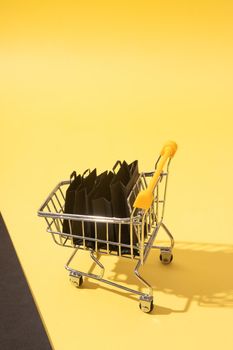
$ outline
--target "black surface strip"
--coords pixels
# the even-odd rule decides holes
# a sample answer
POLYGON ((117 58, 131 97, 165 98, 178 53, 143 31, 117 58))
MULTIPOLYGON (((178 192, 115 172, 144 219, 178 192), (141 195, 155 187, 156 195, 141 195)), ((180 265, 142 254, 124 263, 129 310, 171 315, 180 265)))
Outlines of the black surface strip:
POLYGON ((52 350, 51 346, 32 296, 12 242, 1 214, 0 215, 0 350, 52 350))

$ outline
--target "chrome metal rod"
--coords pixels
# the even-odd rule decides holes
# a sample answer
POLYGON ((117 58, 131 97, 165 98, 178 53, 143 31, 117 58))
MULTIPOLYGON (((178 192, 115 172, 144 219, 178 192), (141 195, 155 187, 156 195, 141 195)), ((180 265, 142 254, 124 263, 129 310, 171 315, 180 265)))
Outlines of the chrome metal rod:
POLYGON ((81 275, 86 277, 89 278, 95 279, 99 281, 115 287, 118 288, 122 289, 131 293, 139 295, 147 295, 149 294, 145 293, 129 288, 119 284, 102 278, 97 275, 91 273, 87 273, 73 269, 69 267, 66 267, 67 270, 71 272, 78 274, 76 275, 81 275))
POLYGON ((145 247, 144 252, 144 256, 143 258, 144 262, 146 261, 148 254, 150 250, 153 245, 154 240, 158 233, 158 231, 162 223, 160 222, 156 227, 150 237, 145 247))
MULTIPOLYGON (((134 272, 135 276, 139 279, 141 283, 145 285, 149 290, 149 291, 148 295, 151 296, 153 296, 153 290, 151 286, 148 282, 143 279, 139 273, 139 268, 142 266, 141 261, 138 261, 138 262, 134 270, 134 272)), ((144 292, 143 294, 145 294, 144 292)))
MULTIPOLYGON (((146 261, 147 257, 151 247, 152 247, 154 240, 158 232, 158 231, 161 224, 160 222, 159 224, 155 229, 151 235, 146 245, 144 250, 143 261, 144 262, 146 261)), ((139 273, 139 270, 142 265, 142 261, 140 260, 139 260, 134 270, 134 273, 137 278, 149 289, 149 293, 148 294, 149 296, 153 296, 153 289, 151 285, 146 281, 145 281, 139 273)))
MULTIPOLYGON (((126 244, 113 241, 101 240, 102 239, 87 237, 86 235, 85 240, 87 241, 103 243, 109 243, 111 245, 119 246, 127 248, 131 248, 130 244, 126 244)), ((83 241, 83 236, 74 235, 63 233, 62 234, 62 236, 71 238, 75 238, 82 239, 83 241)), ((50 230, 47 230, 47 232, 58 235, 61 235, 61 233, 59 232, 54 231, 50 230)), ((135 245, 132 247, 137 250, 139 249, 139 247, 135 245)))
POLYGON ((92 249, 90 252, 90 255, 92 259, 101 269, 101 273, 100 277, 101 279, 104 275, 105 269, 101 262, 96 258, 98 257, 95 257, 94 252, 92 249))
MULTIPOLYGON (((115 287, 118 288, 122 289, 131 293, 136 294, 142 296, 147 295, 149 294, 145 293, 126 287, 114 282, 104 279, 100 276, 92 273, 85 273, 85 272, 74 269, 69 266, 74 257, 77 252, 79 248, 76 248, 70 257, 68 261, 65 266, 65 269, 75 274, 84 276, 88 278, 96 279, 97 280, 115 287)), ((101 267, 104 269, 104 267, 93 254, 94 254, 94 251, 92 251, 92 255, 91 256, 94 261, 101 267)), ((138 278, 147 286, 145 287, 150 287, 147 282, 142 279, 138 273, 139 277, 138 278)))
POLYGON ((167 227, 164 223, 161 223, 161 227, 162 226, 169 237, 171 242, 171 248, 175 247, 174 246, 174 239, 171 233, 167 227))
POLYGON ((68 269, 69 265, 73 259, 79 248, 78 246, 77 248, 75 248, 74 252, 73 252, 65 266, 65 269, 67 267, 68 269))

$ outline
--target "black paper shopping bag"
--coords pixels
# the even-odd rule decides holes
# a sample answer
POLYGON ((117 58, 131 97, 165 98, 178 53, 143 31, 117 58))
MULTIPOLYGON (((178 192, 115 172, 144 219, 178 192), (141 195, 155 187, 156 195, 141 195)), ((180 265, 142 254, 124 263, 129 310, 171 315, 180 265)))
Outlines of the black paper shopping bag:
MULTIPOLYGON (((91 214, 91 210, 89 201, 88 196, 91 191, 95 185, 97 173, 95 168, 90 174, 85 177, 83 177, 81 183, 75 191, 74 214, 83 215, 87 215, 91 214)), ((75 235, 88 237, 92 237, 91 226, 90 222, 84 221, 72 220, 72 234, 75 235)), ((89 247, 93 247, 93 242, 86 240, 85 245, 89 247)), ((80 239, 74 238, 73 241, 76 244, 81 244, 80 239)))
MULTIPOLYGON (((74 212, 75 194, 76 190, 80 185, 82 180, 82 176, 80 175, 77 176, 76 172, 75 171, 71 174, 71 182, 66 192, 65 204, 64 209, 64 213, 69 214, 73 214, 74 212), (73 178, 75 179, 72 180, 72 177, 73 178)), ((69 222, 68 220, 64 220, 63 223, 63 233, 71 234, 70 229, 69 222)))
MULTIPOLYGON (((130 216, 130 211, 129 204, 127 201, 129 195, 139 177, 138 165, 138 161, 135 161, 130 164, 124 161, 121 166, 118 172, 115 176, 110 186, 113 215, 113 216, 122 218, 126 218, 130 216)), ((115 225, 115 240, 118 242, 129 245, 131 243, 130 240, 130 225, 122 224, 120 228, 119 225, 115 225)), ((121 252, 122 254, 126 254, 130 252, 128 248, 122 247, 121 252)), ((133 230, 133 243, 137 243, 137 238, 135 233, 133 230)), ((130 203, 132 208, 132 203, 130 203)))
MULTIPOLYGON (((93 215, 98 216, 108 217, 112 217, 112 208, 111 197, 110 184, 114 176, 114 175, 111 171, 103 176, 92 198, 92 207, 93 215)), ((99 239, 102 240, 114 241, 115 237, 114 232, 114 225, 110 223, 106 224, 107 223, 97 223, 94 229, 95 236, 99 239)), ((107 244, 99 242, 97 246, 99 250, 99 248, 107 249, 107 244)), ((109 244, 109 249, 112 250, 113 246, 109 244)))

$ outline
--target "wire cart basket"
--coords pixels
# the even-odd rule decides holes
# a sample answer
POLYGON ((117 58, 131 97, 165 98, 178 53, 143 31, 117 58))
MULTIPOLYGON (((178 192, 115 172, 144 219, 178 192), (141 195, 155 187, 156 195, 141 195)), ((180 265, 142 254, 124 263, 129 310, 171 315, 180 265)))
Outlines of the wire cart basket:
POLYGON ((83 277, 90 278, 127 291, 139 296, 139 306, 142 311, 148 313, 153 310, 153 290, 151 286, 139 273, 140 268, 146 261, 149 253, 151 249, 160 249, 160 259, 163 264, 170 264, 173 258, 172 251, 174 244, 173 236, 163 221, 165 205, 170 162, 177 149, 176 142, 170 141, 165 144, 155 165, 154 171, 140 173, 138 178, 131 191, 127 199, 130 211, 130 216, 125 218, 87 215, 70 214, 64 212, 66 195, 66 191, 72 180, 61 181, 49 195, 38 211, 38 216, 45 218, 47 225, 47 232, 51 234, 55 243, 61 246, 73 248, 73 252, 64 268, 69 271, 70 280, 76 287, 80 287, 83 283, 83 277), (101 254, 118 256, 123 258, 134 259, 137 261, 134 271, 135 275, 138 279, 147 289, 147 293, 129 288, 111 280, 104 279, 104 273, 105 269, 103 265, 99 260, 101 254), (89 272, 80 271, 75 269, 70 266, 73 259, 79 249, 88 251, 95 264, 99 266, 101 272, 99 275, 89 272), (155 245, 155 240, 161 227, 167 235, 170 243, 168 246, 155 245), (129 244, 122 243, 121 236, 123 225, 127 225, 129 230, 129 244), (111 241, 109 238, 109 229, 112 224, 118 232, 118 241, 111 241), (85 227, 86 223, 90 223, 94 231, 92 237, 85 235, 85 227), (81 232, 73 232, 71 224, 76 221, 81 223, 81 232), (98 234, 98 224, 105 228, 106 239, 100 238, 98 234), (67 220, 69 227, 69 233, 63 232, 63 226, 64 220, 67 220), (92 246, 87 247, 87 242, 91 242, 92 246), (113 246, 118 249, 112 249, 113 246))

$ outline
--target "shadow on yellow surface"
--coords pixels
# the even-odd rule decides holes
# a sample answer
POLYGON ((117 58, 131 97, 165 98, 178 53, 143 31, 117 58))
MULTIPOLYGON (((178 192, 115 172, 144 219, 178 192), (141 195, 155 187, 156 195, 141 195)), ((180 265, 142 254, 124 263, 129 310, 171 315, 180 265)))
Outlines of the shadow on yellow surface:
MULTIPOLYGON (((173 250, 174 260, 171 265, 162 265, 159 260, 159 252, 152 251, 145 265, 141 270, 141 274, 146 280, 150 282, 154 290, 154 301, 156 306, 152 313, 158 315, 164 315, 172 313, 181 313, 188 312, 193 302, 202 307, 233 308, 233 281, 232 277, 233 255, 233 246, 216 244, 198 243, 178 242, 173 250), (160 292, 182 298, 184 306, 179 309, 171 309, 158 304, 159 302, 155 292, 160 292)), ((127 259, 119 258, 115 264, 109 279, 129 287, 137 290, 146 291, 135 277, 133 273, 135 262, 127 259)), ((111 288, 86 278, 85 284, 85 288, 91 289, 102 288, 110 291, 111 288)), ((119 290, 113 289, 114 293, 136 300, 137 296, 119 290)), ((111 259, 111 257, 104 257, 104 259, 111 259)))

